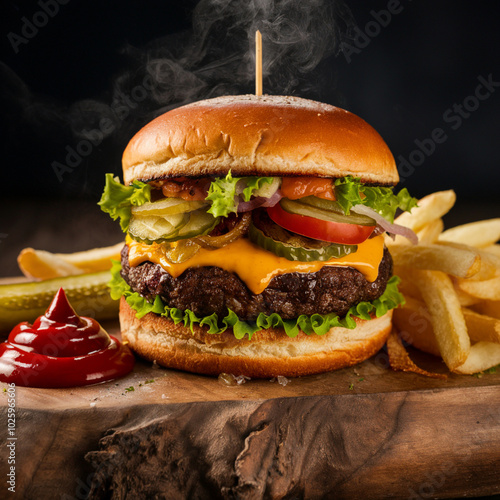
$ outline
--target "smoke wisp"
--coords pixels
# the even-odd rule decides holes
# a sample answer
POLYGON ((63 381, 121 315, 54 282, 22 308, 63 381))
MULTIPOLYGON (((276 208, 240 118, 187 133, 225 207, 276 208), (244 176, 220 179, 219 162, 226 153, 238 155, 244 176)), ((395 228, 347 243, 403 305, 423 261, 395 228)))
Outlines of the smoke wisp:
MULTIPOLYGON (((102 184, 102 172, 113 170, 119 172, 121 151, 134 133, 147 122, 167 110, 193 101, 222 95, 252 93, 254 89, 255 31, 260 29, 263 40, 263 85, 265 93, 298 95, 321 100, 332 93, 333 56, 338 55, 344 39, 354 28, 353 16, 342 0, 200 0, 193 10, 191 30, 154 39, 144 46, 138 47, 127 44, 122 49, 122 56, 126 62, 126 68, 112 79, 107 92, 108 98, 90 98, 69 104, 57 102, 55 98, 41 98, 33 94, 7 66, 0 68, 4 84, 10 91, 10 99, 16 103, 11 111, 18 126, 31 128, 40 144, 51 143, 55 162, 64 167, 57 179, 65 179, 64 190, 79 191, 88 182, 97 184, 102 184), (73 167, 64 163, 69 150, 77 152, 72 157, 80 157, 73 167), (92 142, 87 154, 79 154, 77 148, 83 141, 92 142), (91 162, 100 168, 88 168, 91 162)), ((50 165, 46 165, 44 180, 49 174, 50 165)), ((51 187, 56 183, 52 176, 51 187)))

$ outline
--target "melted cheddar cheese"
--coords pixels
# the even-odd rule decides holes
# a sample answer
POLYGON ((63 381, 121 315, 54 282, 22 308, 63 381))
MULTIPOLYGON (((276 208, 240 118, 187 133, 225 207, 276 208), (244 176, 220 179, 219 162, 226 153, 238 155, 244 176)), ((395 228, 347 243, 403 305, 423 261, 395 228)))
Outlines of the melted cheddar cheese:
POLYGON ((201 248, 193 257, 180 264, 173 264, 166 259, 164 249, 161 244, 154 244, 150 245, 137 242, 128 237, 126 241, 129 247, 129 263, 132 268, 143 262, 148 261, 158 264, 174 278, 179 276, 188 268, 192 267, 215 266, 230 272, 235 272, 254 294, 259 294, 266 288, 273 277, 283 274, 295 272, 310 273, 316 272, 325 266, 348 266, 359 270, 371 283, 378 277, 378 268, 383 256, 384 240, 383 236, 377 236, 358 245, 357 251, 344 257, 323 262, 316 261, 312 262, 291 261, 283 257, 279 257, 274 254, 255 245, 245 238, 241 238, 219 249, 209 250, 201 248))

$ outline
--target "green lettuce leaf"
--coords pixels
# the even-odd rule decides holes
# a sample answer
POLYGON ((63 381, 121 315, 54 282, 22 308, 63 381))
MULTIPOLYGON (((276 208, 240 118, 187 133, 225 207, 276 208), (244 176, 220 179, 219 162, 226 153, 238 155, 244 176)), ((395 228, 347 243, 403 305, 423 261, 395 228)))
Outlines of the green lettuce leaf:
POLYGON ((248 177, 246 178, 239 178, 246 183, 246 187, 244 188, 242 193, 243 199, 246 202, 250 201, 251 197, 254 195, 258 195, 257 191, 261 191, 265 184, 272 184, 275 177, 248 177))
POLYGON ((239 183, 242 190, 242 196, 244 201, 249 201, 254 193, 263 187, 266 183, 269 184, 273 182, 273 177, 233 177, 230 170, 226 176, 214 179, 211 183, 206 199, 212 202, 211 206, 207 211, 216 217, 222 216, 226 217, 232 212, 236 213, 238 201, 237 192, 237 184, 239 183))
POLYGON ((231 327, 236 339, 241 339, 248 335, 249 340, 254 333, 262 329, 273 328, 283 328, 289 337, 296 337, 301 329, 308 335, 314 334, 321 335, 326 333, 333 327, 342 327, 354 330, 356 324, 354 317, 369 320, 372 316, 381 317, 390 310, 404 303, 404 298, 397 288, 400 279, 396 276, 391 277, 382 296, 371 302, 363 302, 350 308, 344 319, 333 313, 324 315, 316 314, 310 316, 302 315, 295 319, 285 320, 277 313, 269 315, 261 313, 255 321, 241 321, 233 311, 229 310, 227 315, 220 320, 215 313, 209 316, 199 317, 190 310, 182 310, 164 305, 158 295, 153 303, 148 302, 144 297, 133 291, 120 275, 121 266, 118 261, 113 261, 111 272, 112 278, 109 284, 111 291, 111 297, 116 300, 123 295, 128 304, 136 311, 136 317, 140 318, 148 313, 152 312, 171 319, 175 324, 182 323, 193 331, 194 325, 207 326, 209 334, 219 334, 231 327))
POLYGON ((126 232, 130 221, 132 206, 139 206, 151 200, 151 187, 147 184, 135 180, 131 185, 127 186, 121 184, 118 177, 113 177, 113 174, 107 173, 105 187, 101 199, 98 203, 103 211, 109 214, 113 220, 120 218, 120 225, 123 231, 126 232))
POLYGON ((240 178, 233 178, 230 170, 225 178, 217 178, 211 182, 206 200, 213 202, 211 206, 207 211, 216 217, 222 216, 226 217, 231 212, 237 213, 236 194, 236 185, 240 178))
POLYGON ((417 199, 411 197, 406 188, 402 189, 397 195, 393 193, 393 187, 380 187, 363 185, 359 178, 355 178, 351 176, 335 180, 335 194, 337 201, 341 206, 345 214, 349 214, 350 210, 354 205, 361 204, 365 205, 373 209, 384 217, 388 221, 393 222, 397 209, 408 211, 417 206, 417 199))

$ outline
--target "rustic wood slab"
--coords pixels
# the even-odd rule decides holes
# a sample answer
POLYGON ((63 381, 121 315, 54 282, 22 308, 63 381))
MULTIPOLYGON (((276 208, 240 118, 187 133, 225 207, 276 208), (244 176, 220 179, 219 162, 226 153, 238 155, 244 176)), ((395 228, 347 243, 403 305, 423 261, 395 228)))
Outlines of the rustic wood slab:
MULTIPOLYGON (((36 499, 125 498, 244 498, 448 498, 500 494, 500 372, 477 377, 451 375, 447 381, 431 379, 412 374, 394 372, 387 368, 387 355, 383 352, 356 367, 325 374, 288 380, 286 385, 270 380, 251 380, 241 385, 228 386, 213 378, 165 369, 140 361, 132 373, 123 379, 94 386, 69 389, 48 389, 16 388, 16 498, 36 499)), ((1 393, 2 423, 0 427, 0 477, 7 477, 7 393, 1 393)), ((440 360, 422 355, 419 361, 429 368, 445 371, 440 360)), ((116 323, 105 325, 112 334, 117 330, 116 323)), ((4 479, 1 488, 8 487, 4 479)))

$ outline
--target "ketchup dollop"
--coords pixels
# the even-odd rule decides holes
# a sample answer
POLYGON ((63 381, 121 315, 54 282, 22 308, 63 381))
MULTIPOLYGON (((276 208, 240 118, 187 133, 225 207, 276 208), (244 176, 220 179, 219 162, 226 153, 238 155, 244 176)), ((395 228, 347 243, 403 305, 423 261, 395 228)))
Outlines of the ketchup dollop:
POLYGON ((70 304, 62 287, 57 293, 45 314, 37 319, 32 325, 27 322, 20 323, 12 330, 6 342, 0 344, 0 381, 28 387, 69 387, 95 384, 124 376, 133 369, 135 359, 129 348, 107 333, 94 319, 78 315, 70 304))

